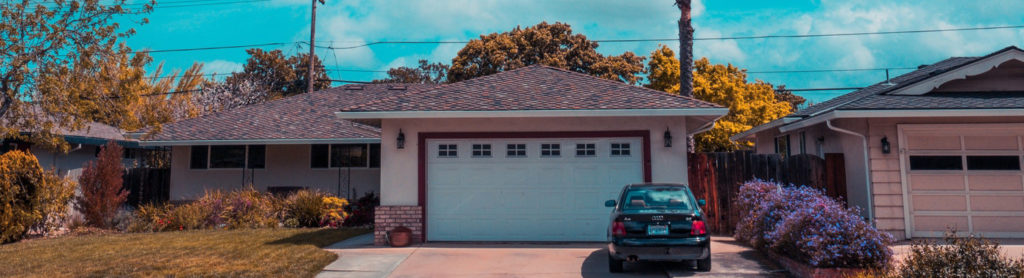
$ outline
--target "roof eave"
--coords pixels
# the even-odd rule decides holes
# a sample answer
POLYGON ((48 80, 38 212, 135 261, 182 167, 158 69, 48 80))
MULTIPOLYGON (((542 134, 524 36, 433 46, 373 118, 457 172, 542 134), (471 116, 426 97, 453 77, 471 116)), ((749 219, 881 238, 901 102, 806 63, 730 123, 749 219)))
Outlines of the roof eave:
POLYGON ((847 118, 902 118, 906 117, 910 118, 917 117, 981 117, 1012 116, 1024 116, 1024 108, 1006 108, 1004 109, 884 109, 862 110, 836 110, 823 114, 786 125, 779 128, 779 132, 787 132, 806 127, 822 123, 829 120, 847 118))
POLYGON ((380 143, 380 138, 328 138, 326 139, 243 139, 221 140, 147 140, 138 142, 140 146, 178 146, 201 145, 294 145, 317 144, 353 144, 380 143))
POLYGON ((619 117, 642 116, 705 116, 720 117, 728 114, 728 108, 680 108, 676 109, 599 109, 577 110, 514 110, 492 111, 366 111, 350 112, 346 111, 334 113, 338 118, 351 120, 358 119, 397 119, 420 118, 530 118, 553 117, 619 117))

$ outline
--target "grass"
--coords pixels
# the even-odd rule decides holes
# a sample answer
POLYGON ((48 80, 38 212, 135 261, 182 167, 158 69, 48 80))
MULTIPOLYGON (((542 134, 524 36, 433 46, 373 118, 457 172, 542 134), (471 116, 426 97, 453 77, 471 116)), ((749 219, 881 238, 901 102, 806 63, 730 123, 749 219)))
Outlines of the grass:
POLYGON ((369 231, 365 229, 281 229, 202 230, 196 231, 79 236, 50 239, 31 240, 0 246, 0 277, 97 277, 120 276, 181 276, 185 277, 236 276, 312 277, 316 275, 322 268, 336 259, 337 255, 320 248, 369 231))

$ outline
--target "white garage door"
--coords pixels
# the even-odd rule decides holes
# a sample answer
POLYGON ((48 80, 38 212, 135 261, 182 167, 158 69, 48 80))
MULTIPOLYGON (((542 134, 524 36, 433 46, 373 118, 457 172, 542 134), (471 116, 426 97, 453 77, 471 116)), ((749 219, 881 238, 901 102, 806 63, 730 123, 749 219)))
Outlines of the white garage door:
POLYGON ((604 201, 616 197, 625 184, 643 182, 642 144, 640 138, 593 138, 589 139, 529 139, 427 140, 427 239, 437 241, 605 241, 610 209, 603 206, 604 201))
POLYGON ((901 126, 901 131, 907 150, 902 159, 905 171, 908 199, 909 229, 913 237, 939 237, 949 228, 956 228, 959 232, 980 234, 987 237, 1024 237, 1024 177, 1021 170, 1021 159, 1024 152, 1021 142, 1024 132, 1021 125, 917 125, 901 126))

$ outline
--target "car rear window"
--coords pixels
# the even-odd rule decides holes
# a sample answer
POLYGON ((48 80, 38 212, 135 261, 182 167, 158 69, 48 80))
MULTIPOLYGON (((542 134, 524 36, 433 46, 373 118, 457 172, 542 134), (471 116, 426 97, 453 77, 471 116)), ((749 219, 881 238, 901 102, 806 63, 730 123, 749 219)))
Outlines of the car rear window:
POLYGON ((677 187, 652 187, 648 188, 642 187, 629 189, 624 195, 622 202, 622 210, 692 210, 693 206, 689 192, 685 188, 677 187))

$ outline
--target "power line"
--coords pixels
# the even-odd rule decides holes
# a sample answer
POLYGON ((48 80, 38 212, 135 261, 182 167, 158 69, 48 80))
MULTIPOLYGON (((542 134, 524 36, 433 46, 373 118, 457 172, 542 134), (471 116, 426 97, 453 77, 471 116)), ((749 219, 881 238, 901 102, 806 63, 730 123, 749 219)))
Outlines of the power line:
MULTIPOLYGON (((936 29, 912 30, 886 31, 866 32, 838 33, 809 34, 787 35, 765 35, 743 36, 721 37, 712 37, 694 38, 694 41, 719 40, 739 40, 762 39, 806 38, 832 37, 875 35, 882 35, 943 32, 975 31, 980 30, 1013 29, 1024 28, 1024 25, 1009 25, 1007 26, 997 26, 975 27, 936 29)), ((377 41, 358 45, 338 47, 328 46, 322 46, 317 48, 322 48, 336 50, 341 50, 352 49, 387 44, 451 44, 468 43, 468 41, 377 41)), ((678 38, 641 38, 639 39, 599 39, 590 41, 601 43, 618 43, 641 42, 673 42, 678 41, 678 38)))
POLYGON ((805 88, 793 89, 787 88, 783 90, 780 90, 776 89, 776 91, 790 91, 794 92, 807 91, 827 91, 848 90, 856 90, 863 89, 863 87, 834 87, 830 88, 805 88))
POLYGON ((756 71, 747 71, 748 74, 764 74, 787 73, 808 73, 831 72, 845 72, 868 71, 873 71, 896 70, 909 70, 918 69, 915 67, 891 67, 887 68, 866 68, 844 69, 821 69, 799 70, 778 70, 756 71))
POLYGON ((218 46, 207 47, 187 48, 174 49, 152 50, 142 50, 134 51, 135 53, 142 52, 154 53, 173 52, 198 51, 208 50, 227 49, 238 48, 257 47, 268 46, 283 45, 292 44, 289 42, 278 42, 274 43, 266 43, 258 44, 240 45, 218 46))

